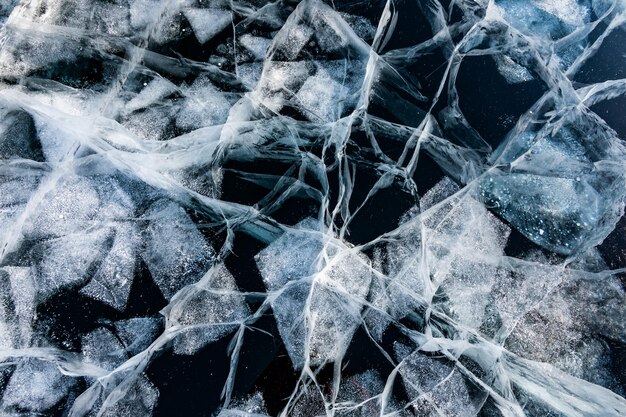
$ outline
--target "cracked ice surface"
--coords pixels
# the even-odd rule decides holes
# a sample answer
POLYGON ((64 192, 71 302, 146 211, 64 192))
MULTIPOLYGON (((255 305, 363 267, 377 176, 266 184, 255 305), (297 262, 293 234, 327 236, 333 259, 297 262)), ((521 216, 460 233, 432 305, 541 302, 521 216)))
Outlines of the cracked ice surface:
POLYGON ((6 0, 0 3, 0 416, 217 416, 221 417, 336 416, 626 417, 626 219, 623 211, 626 200, 626 1, 616 0, 6 0))

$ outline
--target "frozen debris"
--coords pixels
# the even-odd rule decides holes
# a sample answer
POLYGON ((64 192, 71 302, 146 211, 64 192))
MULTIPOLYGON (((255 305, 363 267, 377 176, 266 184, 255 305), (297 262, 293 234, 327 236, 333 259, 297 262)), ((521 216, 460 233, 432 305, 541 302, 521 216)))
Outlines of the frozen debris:
POLYGON ((130 384, 125 387, 126 389, 121 398, 112 399, 108 398, 102 406, 98 413, 104 417, 149 417, 153 415, 157 401, 159 393, 155 386, 144 376, 140 375, 130 381, 130 384))
POLYGON ((268 39, 263 37, 253 36, 249 34, 244 34, 239 38, 239 42, 248 50, 250 51, 255 59, 261 61, 265 58, 266 53, 271 43, 271 39, 268 39))
POLYGON ((360 89, 364 80, 366 60, 366 45, 341 18, 340 14, 334 11, 322 2, 314 1, 306 1, 299 6, 276 36, 269 48, 262 75, 252 98, 260 101, 272 111, 279 112, 286 106, 296 106, 306 119, 318 122, 334 122, 352 112, 358 103, 360 89), (321 60, 313 58, 316 54, 328 56, 330 59, 321 60))
POLYGON ((183 14, 189 22, 192 28, 194 34, 199 43, 203 44, 207 42, 219 33, 231 25, 232 17, 232 13, 228 10, 213 8, 190 8, 183 8, 183 14))
POLYGON ((19 0, 7 0, 9 1, 3 3, 0 7, 0 30, 4 24, 14 8, 16 7, 19 2, 19 0))
POLYGON ((0 284, 2 291, 2 296, 0 299, 0 325, 3 329, 2 334, 2 347, 6 349, 15 348, 25 348, 30 346, 32 334, 32 326, 34 322, 36 302, 36 290, 31 273, 31 269, 27 267, 7 267, 0 268, 0 284))
POLYGON ((33 118, 25 111, 18 108, 14 108, 9 104, 0 104, 0 159, 20 158, 29 159, 34 161, 43 162, 44 158, 33 118))
POLYGON ((609 232, 623 211, 623 201, 613 199, 605 200, 593 186, 597 179, 582 174, 578 179, 551 177, 520 173, 507 176, 491 176, 482 183, 481 192, 488 204, 494 204, 494 210, 511 223, 530 239, 559 253, 567 254, 587 248, 589 236, 602 240, 609 232))
POLYGON ((45 241, 35 246, 32 251, 35 264, 35 280, 38 296, 42 299, 46 299, 63 289, 79 286, 86 283, 110 250, 114 233, 111 229, 101 229, 89 233, 70 235, 45 241))
POLYGON ((16 167, 7 171, 0 182, 0 245, 4 246, 9 244, 16 239, 16 232, 15 227, 23 214, 25 209, 33 194, 39 185, 42 175, 46 172, 32 172, 26 167, 16 167))
POLYGON ((535 78, 529 70, 523 66, 513 61, 509 56, 505 55, 498 55, 493 56, 499 71, 510 84, 514 84, 521 83, 533 80, 535 78))
POLYGON ((124 351, 124 347, 115 334, 106 328, 101 327, 83 336, 81 341, 82 349, 82 353, 86 361, 93 363, 108 371, 112 371, 128 359, 124 351))
POLYGON ((264 400, 261 393, 257 392, 239 403, 221 410, 217 417, 268 417, 264 400))
POLYGON ((71 392, 77 382, 75 378, 62 374, 59 368, 53 363, 35 359, 22 359, 16 367, 7 384, 2 397, 2 414, 7 415, 13 415, 19 413, 25 413, 33 415, 44 414, 53 411, 54 407, 63 406, 63 402, 71 396, 71 392))
POLYGON ((182 327, 182 332, 176 339, 174 343, 174 353, 192 355, 207 344, 213 342, 238 328, 243 321, 250 313, 244 298, 239 292, 233 277, 224 266, 220 265, 213 268, 195 285, 188 287, 175 297, 166 310, 166 314, 168 326, 182 327))
MULTIPOLYGON (((344 378, 341 382, 341 386, 338 393, 336 409, 337 415, 344 417, 355 417, 381 414, 382 410, 381 404, 383 404, 385 399, 383 393, 385 385, 377 371, 373 370, 369 370, 362 373, 352 376, 344 378)), ((395 404, 390 404, 387 409, 394 409, 395 404)))
POLYGON ((176 124, 179 128, 190 131, 204 127, 223 124, 227 120, 229 108, 231 104, 228 96, 221 92, 207 78, 198 78, 192 84, 182 90, 186 93, 186 97, 176 117, 176 124))
POLYGON ((134 356, 146 349, 159 334, 161 326, 161 320, 156 318, 130 318, 132 319, 121 320, 114 323, 116 335, 123 344, 130 357, 134 356))
POLYGON ((125 111, 130 112, 136 111, 140 109, 143 109, 158 102, 168 95, 176 91, 175 85, 161 78, 156 78, 145 85, 143 89, 125 105, 125 111))
POLYGON ((348 86, 344 85, 345 81, 348 76, 349 69, 346 67, 347 63, 339 61, 340 62, 331 62, 323 66, 319 66, 314 76, 309 76, 301 87, 296 95, 297 103, 302 106, 304 111, 310 114, 311 118, 326 122, 336 121, 342 116, 345 107, 349 107, 349 103, 353 102, 353 98, 349 96, 357 91, 358 85, 348 86))
POLYGON ((429 357, 419 351, 415 351, 401 361, 398 370, 401 376, 406 390, 412 400, 411 405, 416 414, 428 416, 444 415, 449 416, 471 416, 476 415, 486 397, 486 392, 471 392, 471 385, 469 386, 462 374, 455 368, 454 363, 443 357, 429 357))
POLYGON ((361 321, 361 309, 365 301, 371 279, 371 272, 368 260, 335 238, 322 233, 314 220, 310 219, 299 224, 297 228, 286 233, 257 255, 257 262, 272 301, 271 305, 282 337, 294 366, 300 368, 305 364, 318 365, 338 360, 343 356, 352 335, 361 321))
POLYGON ((115 222, 128 220, 133 214, 134 205, 133 201, 114 178, 107 176, 88 177, 76 175, 72 175, 61 178, 56 182, 46 182, 44 186, 38 190, 37 206, 31 208, 33 212, 26 220, 23 232, 28 239, 37 239, 57 237, 86 230, 95 225, 109 226, 115 222))
POLYGON ((94 364, 108 371, 112 371, 134 356, 145 350, 157 338, 159 327, 159 320, 148 318, 136 318, 127 320, 118 321, 109 326, 100 327, 84 335, 81 340, 82 354, 86 361, 94 364))
POLYGON ((121 225, 115 230, 112 244, 108 253, 97 268, 89 283, 79 291, 89 297, 102 302, 122 312, 126 306, 133 281, 136 272, 139 249, 141 245, 140 233, 136 227, 121 225))
POLYGON ((153 279, 165 297, 169 299, 179 290, 198 281, 210 267, 215 257, 214 251, 206 242, 203 237, 182 207, 172 202, 165 200, 159 200, 153 204, 143 217, 150 222, 143 233, 146 244, 141 256, 150 271, 153 279))

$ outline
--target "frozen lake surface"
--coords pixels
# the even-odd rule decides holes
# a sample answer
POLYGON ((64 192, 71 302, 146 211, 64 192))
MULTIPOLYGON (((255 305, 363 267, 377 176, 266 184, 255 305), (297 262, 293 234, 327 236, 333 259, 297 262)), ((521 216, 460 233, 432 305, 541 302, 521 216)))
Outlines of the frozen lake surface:
POLYGON ((626 409, 626 0, 0 0, 0 416, 93 417, 315 417, 625 417, 626 409))

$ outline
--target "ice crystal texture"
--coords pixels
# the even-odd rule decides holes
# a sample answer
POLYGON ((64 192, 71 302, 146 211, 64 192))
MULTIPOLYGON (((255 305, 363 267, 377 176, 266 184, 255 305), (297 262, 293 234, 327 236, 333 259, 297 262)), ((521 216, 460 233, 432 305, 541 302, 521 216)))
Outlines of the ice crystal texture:
POLYGON ((290 417, 498 417, 626 417, 626 11, 626 0, 4 0, 0 2, 0 416, 101 417, 290 417))

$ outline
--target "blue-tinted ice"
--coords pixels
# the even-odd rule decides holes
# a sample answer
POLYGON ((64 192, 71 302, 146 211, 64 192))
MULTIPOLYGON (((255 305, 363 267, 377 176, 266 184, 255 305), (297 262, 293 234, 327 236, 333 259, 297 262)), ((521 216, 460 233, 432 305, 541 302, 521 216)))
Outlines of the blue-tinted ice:
POLYGON ((617 0, 7 0, 0 3, 0 416, 77 417, 217 416, 221 417, 330 416, 622 417, 626 415, 626 220, 623 215, 626 201, 626 2, 617 0))

